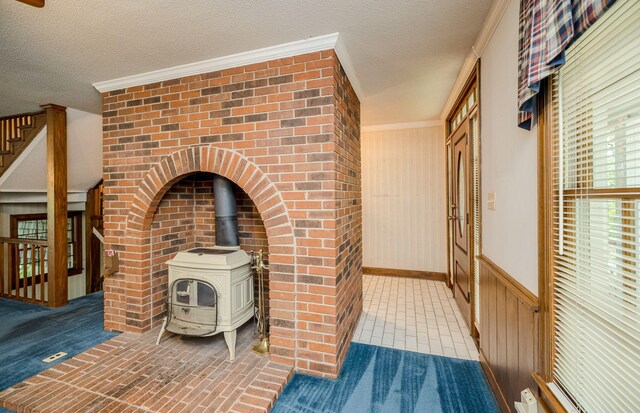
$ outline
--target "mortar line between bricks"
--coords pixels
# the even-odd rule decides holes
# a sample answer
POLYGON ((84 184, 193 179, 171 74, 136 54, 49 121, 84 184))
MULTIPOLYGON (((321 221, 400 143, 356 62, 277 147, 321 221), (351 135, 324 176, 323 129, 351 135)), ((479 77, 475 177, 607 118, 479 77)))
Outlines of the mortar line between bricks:
POLYGON ((138 406, 129 402, 107 395, 103 393, 92 390, 89 390, 80 386, 66 382, 56 379, 50 379, 53 381, 63 384, 82 391, 88 392, 92 394, 97 395, 106 399, 124 404, 135 409, 139 409, 146 412, 152 413, 156 413, 155 411, 141 406, 138 406))

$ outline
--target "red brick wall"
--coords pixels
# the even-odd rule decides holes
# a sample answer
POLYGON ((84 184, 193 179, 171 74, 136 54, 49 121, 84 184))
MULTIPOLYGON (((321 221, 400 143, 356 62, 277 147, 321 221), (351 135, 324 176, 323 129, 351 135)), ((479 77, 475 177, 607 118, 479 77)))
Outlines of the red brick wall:
POLYGON ((344 71, 336 59, 334 74, 336 85, 334 94, 336 107, 335 130, 337 161, 337 228, 338 232, 336 265, 339 271, 337 278, 337 325, 338 361, 343 360, 356 327, 362 310, 362 218, 361 167, 361 148, 359 128, 360 113, 358 99, 344 71))
MULTIPOLYGON (((328 376, 336 376, 361 307, 360 277, 361 273, 359 138, 359 104, 333 51, 325 51, 105 93, 103 99, 105 206, 105 238, 109 247, 118 251, 121 259, 120 272, 105 281, 105 327, 112 330, 143 331, 151 328, 153 319, 150 273, 153 253, 153 217, 158 207, 164 215, 161 199, 174 183, 191 173, 202 172, 218 173, 237 183, 253 202, 264 223, 269 249, 271 359, 294 365, 300 370, 328 376)), ((197 182, 195 194, 195 222, 211 222, 212 215, 206 199, 211 196, 197 182)), ((207 230, 195 230, 194 243, 207 243, 207 230)), ((255 224, 243 218, 240 231, 255 224)))
POLYGON ((189 177, 174 184, 163 197, 156 211, 151 228, 151 282, 152 298, 151 302, 152 322, 160 322, 165 313, 164 301, 167 293, 168 274, 165 262, 173 257, 177 252, 195 247, 195 224, 193 215, 194 205, 193 183, 189 177))

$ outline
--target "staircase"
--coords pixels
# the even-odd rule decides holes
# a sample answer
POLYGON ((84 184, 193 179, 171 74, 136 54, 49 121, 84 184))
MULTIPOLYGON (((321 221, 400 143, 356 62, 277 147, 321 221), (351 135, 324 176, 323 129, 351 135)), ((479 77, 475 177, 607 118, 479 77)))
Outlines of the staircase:
POLYGON ((19 114, 0 118, 0 175, 2 175, 43 128, 46 124, 46 117, 44 112, 35 112, 33 113, 19 114))

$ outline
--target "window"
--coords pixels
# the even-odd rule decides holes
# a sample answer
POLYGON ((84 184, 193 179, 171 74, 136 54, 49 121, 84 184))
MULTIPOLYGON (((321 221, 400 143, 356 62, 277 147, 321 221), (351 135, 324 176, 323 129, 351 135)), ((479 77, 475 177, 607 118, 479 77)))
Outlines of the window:
POLYGON ((459 106, 453 116, 450 117, 449 124, 449 133, 453 132, 464 120, 469 112, 471 112, 475 104, 476 104, 478 91, 476 86, 474 86, 460 103, 459 106))
MULTIPOLYGON (((82 273, 82 216, 80 211, 68 212, 67 229, 68 275, 76 275, 82 273)), ((25 215, 11 215, 11 237, 19 239, 47 240, 47 218, 46 214, 27 214, 25 215)), ((17 270, 19 274, 20 286, 24 286, 24 279, 32 276, 31 272, 32 268, 36 268, 36 283, 40 282, 39 272, 41 255, 44 261, 45 281, 47 281, 47 260, 46 247, 43 255, 37 249, 34 253, 30 248, 25 248, 24 244, 19 244, 15 249, 13 253, 15 262, 24 265, 14 265, 11 270, 13 279, 17 270), (35 266, 31 265, 35 259, 35 266)))
POLYGON ((618 3, 566 51, 566 63, 552 81, 552 97, 551 198, 552 211, 550 236, 552 247, 550 252, 551 296, 551 380, 581 412, 636 412, 640 403, 640 246, 640 2, 627 1, 618 3))

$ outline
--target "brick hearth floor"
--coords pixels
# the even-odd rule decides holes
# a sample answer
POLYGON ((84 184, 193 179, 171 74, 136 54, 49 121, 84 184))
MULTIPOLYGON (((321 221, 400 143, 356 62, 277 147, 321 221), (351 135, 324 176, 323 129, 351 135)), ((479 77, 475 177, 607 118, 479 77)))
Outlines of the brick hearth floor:
POLYGON ((292 375, 292 368, 269 361, 267 356, 259 356, 250 350, 256 339, 252 333, 253 327, 250 322, 238 331, 236 360, 229 363, 227 350, 222 334, 208 338, 181 338, 166 333, 160 345, 156 347, 157 328, 142 335, 124 333, 0 393, 0 406, 18 412, 49 413, 84 412, 111 412, 126 413, 159 412, 183 413, 210 412, 267 412, 292 375))

